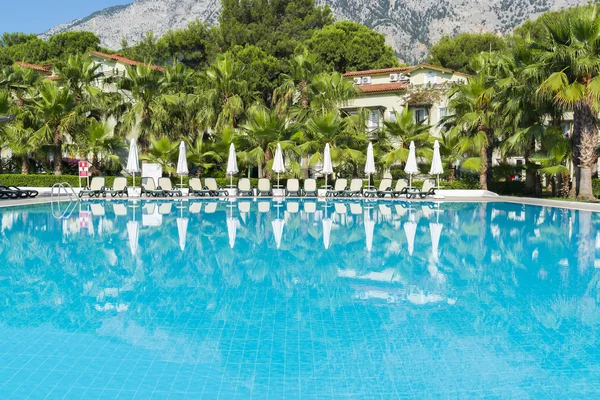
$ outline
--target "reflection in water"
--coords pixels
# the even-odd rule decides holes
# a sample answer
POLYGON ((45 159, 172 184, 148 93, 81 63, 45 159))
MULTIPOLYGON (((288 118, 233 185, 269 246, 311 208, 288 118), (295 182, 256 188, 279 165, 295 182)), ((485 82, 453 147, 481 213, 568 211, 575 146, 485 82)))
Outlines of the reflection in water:
POLYGON ((288 397, 422 397, 423 392, 435 397, 531 397, 599 395, 600 339, 600 217, 593 213, 501 203, 344 202, 334 201, 249 199, 230 202, 204 201, 117 201, 81 203, 68 219, 54 219, 47 205, 1 209, 0 260, 0 337, 2 342, 0 392, 22 398, 30 394, 83 397, 86 390, 104 389, 106 395, 178 394, 209 398, 288 397))

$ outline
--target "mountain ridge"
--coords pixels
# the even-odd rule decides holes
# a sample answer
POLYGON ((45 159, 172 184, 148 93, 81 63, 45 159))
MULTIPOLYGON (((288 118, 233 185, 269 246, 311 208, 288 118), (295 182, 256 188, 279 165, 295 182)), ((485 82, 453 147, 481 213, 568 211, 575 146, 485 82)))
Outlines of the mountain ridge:
MULTIPOLYGON (((493 32, 502 35, 508 33, 527 19, 536 17, 543 12, 588 3, 580 0, 463 0, 459 1, 451 0, 316 0, 318 6, 328 5, 337 19, 345 19, 359 22, 385 35, 388 44, 392 46, 401 60, 408 62, 419 62, 425 58, 429 46, 445 35, 452 35, 464 32, 493 32)), ((86 30, 94 32, 100 37, 102 46, 115 50, 119 50, 123 36, 131 45, 141 40, 147 31, 153 31, 158 38, 171 29, 180 29, 197 19, 210 24, 216 24, 221 10, 221 0, 137 0, 127 5, 119 5, 96 11, 86 17, 55 26, 40 36, 46 38, 55 34, 72 30, 86 30)))

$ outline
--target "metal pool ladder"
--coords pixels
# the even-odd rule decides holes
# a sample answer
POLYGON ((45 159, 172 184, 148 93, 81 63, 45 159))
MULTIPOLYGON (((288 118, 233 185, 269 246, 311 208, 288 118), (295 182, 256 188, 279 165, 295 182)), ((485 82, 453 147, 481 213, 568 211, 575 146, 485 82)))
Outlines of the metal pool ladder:
POLYGON ((51 189, 51 200, 54 200, 55 193, 55 189, 57 190, 56 194, 59 199, 61 195, 61 188, 68 197, 71 202, 74 197, 76 201, 80 201, 77 195, 71 185, 67 182, 60 182, 54 184, 51 189))
POLYGON ((62 219, 69 218, 75 209, 80 200, 71 185, 67 182, 60 182, 53 185, 51 189, 51 202, 52 212, 53 216, 57 219, 62 219), (61 209, 61 205, 60 197, 63 193, 68 197, 69 203, 64 211, 61 209), (54 208, 55 201, 55 194, 57 198, 57 213, 54 208))

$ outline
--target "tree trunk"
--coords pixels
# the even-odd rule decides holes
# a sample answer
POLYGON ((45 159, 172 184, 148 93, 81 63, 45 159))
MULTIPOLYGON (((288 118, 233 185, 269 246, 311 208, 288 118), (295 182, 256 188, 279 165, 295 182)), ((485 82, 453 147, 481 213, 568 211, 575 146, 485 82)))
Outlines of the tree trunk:
POLYGON ((524 153, 526 171, 525 180, 525 192, 528 194, 532 194, 535 192, 536 178, 536 171, 532 168, 533 164, 530 163, 529 159, 534 149, 534 144, 535 143, 531 142, 526 145, 524 153))
POLYGON ((560 189, 559 196, 563 198, 565 198, 569 197, 570 187, 570 176, 568 172, 563 172, 560 176, 560 189))
POLYGON ((480 178, 480 187, 483 191, 488 189, 488 170, 489 168, 487 154, 487 145, 483 145, 481 149, 480 154, 481 159, 480 178))
POLYGON ((263 168, 262 164, 259 163, 257 167, 258 167, 258 178, 262 178, 263 176, 263 168))
POLYGON ((54 174, 57 175, 61 175, 62 173, 62 140, 61 140, 58 132, 55 133, 54 142, 54 174))
POLYGON ((578 199, 587 200, 591 200, 595 199, 593 194, 592 183, 592 171, 590 168, 581 166, 580 171, 580 179, 578 199))
POLYGON ((574 110, 574 126, 572 140, 572 147, 574 155, 574 160, 576 176, 576 180, 575 185, 577 198, 588 200, 594 199, 592 188, 592 169, 597 160, 596 149, 598 145, 598 119, 593 109, 593 100, 587 97, 575 103, 574 110))
POLYGON ((448 182, 454 182, 455 180, 455 170, 452 164, 450 164, 448 170, 448 174, 447 178, 448 182))
POLYGON ((309 161, 307 156, 302 156, 301 159, 302 179, 308 179, 309 177, 309 161))
POLYGON ((26 153, 23 157, 22 155, 22 163, 21 174, 25 175, 29 174, 30 167, 29 163, 29 159, 27 154, 26 153))

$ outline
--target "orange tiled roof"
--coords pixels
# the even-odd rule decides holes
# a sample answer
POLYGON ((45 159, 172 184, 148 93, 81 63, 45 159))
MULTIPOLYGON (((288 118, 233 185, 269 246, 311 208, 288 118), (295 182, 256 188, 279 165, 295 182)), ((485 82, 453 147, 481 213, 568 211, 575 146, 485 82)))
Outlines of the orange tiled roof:
MULTIPOLYGON (((132 66, 136 66, 143 63, 134 60, 128 59, 118 54, 109 54, 96 51, 91 51, 88 53, 92 54, 128 65, 132 66)), ((165 68, 151 64, 150 68, 160 71, 165 71, 165 68)))
POLYGON ((364 85, 356 86, 364 93, 374 93, 391 92, 403 90, 409 87, 411 83, 404 81, 406 82, 396 82, 392 83, 376 84, 364 85))
POLYGON ((471 75, 461 72, 457 71, 447 68, 424 63, 422 63, 414 66, 400 67, 372 70, 356 71, 347 72, 343 75, 347 77, 355 76, 359 76, 378 75, 396 73, 409 73, 415 70, 424 68, 428 68, 439 71, 470 77, 471 75))
POLYGON ((374 70, 354 71, 347 72, 343 75, 347 77, 352 76, 374 75, 383 74, 388 74, 393 73, 406 72, 414 68, 416 68, 412 66, 406 67, 397 67, 381 69, 374 70))
POLYGON ((16 64, 23 68, 26 68, 35 70, 49 74, 52 72, 50 69, 42 66, 28 63, 22 62, 16 62, 16 64))

